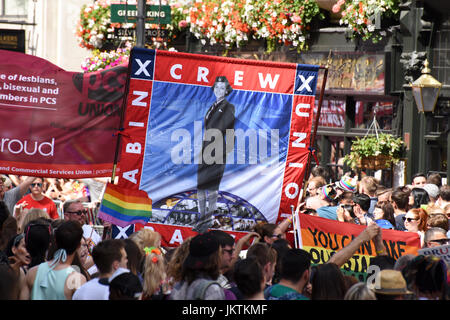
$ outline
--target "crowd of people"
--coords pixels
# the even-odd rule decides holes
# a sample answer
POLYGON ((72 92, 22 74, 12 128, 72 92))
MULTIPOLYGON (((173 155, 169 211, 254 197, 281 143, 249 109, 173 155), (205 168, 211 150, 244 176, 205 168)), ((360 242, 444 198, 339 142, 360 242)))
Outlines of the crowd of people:
POLYGON ((88 207, 99 205, 106 181, 91 181, 54 179, 35 177, 15 177, 2 175, 0 181, 0 299, 41 300, 390 300, 397 299, 420 300, 445 300, 449 298, 448 267, 444 260, 436 256, 406 255, 395 259, 389 256, 382 240, 383 230, 390 229, 418 233, 423 248, 449 244, 450 186, 442 183, 441 176, 417 174, 413 177, 411 185, 391 189, 383 186, 372 176, 359 177, 348 174, 331 184, 322 168, 315 167, 306 186, 306 197, 300 205, 300 214, 308 214, 343 222, 366 226, 361 233, 343 248, 339 250, 324 264, 312 265, 310 252, 292 246, 286 238, 292 223, 291 216, 278 224, 262 223, 236 241, 234 237, 222 230, 210 230, 186 239, 177 247, 162 247, 160 233, 146 228, 133 232, 127 239, 114 239, 108 231, 112 225, 100 220, 103 228, 101 233, 87 219, 88 207), (341 268, 365 242, 372 242, 377 256, 371 257, 371 264, 380 269, 364 281, 343 273, 341 268))

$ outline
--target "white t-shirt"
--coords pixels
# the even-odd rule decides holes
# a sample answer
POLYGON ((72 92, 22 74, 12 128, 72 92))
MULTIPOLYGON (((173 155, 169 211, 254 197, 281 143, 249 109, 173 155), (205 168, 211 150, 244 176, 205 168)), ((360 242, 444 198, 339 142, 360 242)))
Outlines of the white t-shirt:
POLYGON ((109 300, 109 285, 106 285, 99 283, 100 278, 95 278, 87 282, 77 289, 73 295, 72 300, 109 300))
MULTIPOLYGON (((99 282, 100 278, 94 278, 84 284, 79 288, 75 292, 71 300, 109 300, 109 284, 103 284, 99 282)), ((121 274, 129 271, 128 269, 122 268, 118 268, 114 273, 108 280, 108 282, 112 281, 116 277, 121 274)))

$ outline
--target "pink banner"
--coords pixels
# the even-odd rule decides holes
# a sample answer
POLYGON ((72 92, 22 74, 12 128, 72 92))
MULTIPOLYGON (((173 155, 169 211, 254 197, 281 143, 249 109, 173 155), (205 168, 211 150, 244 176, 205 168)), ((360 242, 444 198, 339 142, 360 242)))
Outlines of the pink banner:
POLYGON ((127 75, 127 66, 122 66, 91 73, 82 73, 68 72, 41 58, 16 52, 0 50, 0 128, 0 173, 34 176, 72 178, 111 176, 117 138, 115 134, 119 130, 120 114, 127 75))

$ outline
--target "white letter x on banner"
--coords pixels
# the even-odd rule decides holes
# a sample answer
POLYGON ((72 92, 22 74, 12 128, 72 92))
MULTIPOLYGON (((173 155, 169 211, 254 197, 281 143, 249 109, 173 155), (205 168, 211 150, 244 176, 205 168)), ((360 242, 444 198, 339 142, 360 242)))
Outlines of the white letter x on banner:
POLYGON ((129 228, 132 225, 129 225, 123 228, 119 226, 115 226, 118 228, 119 232, 117 236, 116 235, 115 239, 128 238, 128 234, 127 236, 126 232, 129 228))
POLYGON ((303 91, 301 90, 305 89, 310 92, 312 92, 312 90, 309 84, 314 77, 315 76, 310 76, 306 79, 305 80, 304 76, 300 74, 299 77, 302 82, 302 85, 296 90, 299 91, 303 91))
POLYGON ((143 72, 148 77, 150 77, 150 75, 147 70, 146 68, 149 63, 151 63, 151 60, 147 60, 143 63, 142 64, 141 60, 136 58, 137 59, 135 59, 140 68, 135 72, 135 75, 139 75, 143 72))

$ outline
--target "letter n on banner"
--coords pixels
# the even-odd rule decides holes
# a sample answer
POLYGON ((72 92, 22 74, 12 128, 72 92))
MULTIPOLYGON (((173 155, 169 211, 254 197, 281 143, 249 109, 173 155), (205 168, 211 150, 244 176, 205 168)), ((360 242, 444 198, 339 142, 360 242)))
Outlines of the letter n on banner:
POLYGON ((313 115, 313 111, 315 104, 315 96, 319 66, 303 65, 298 64, 297 68, 292 105, 290 131, 288 152, 283 181, 283 187, 277 223, 286 217, 291 215, 292 211, 291 206, 296 207, 302 188, 302 184, 306 168, 309 150, 313 115))
POLYGON ((121 169, 121 174, 118 185, 125 188, 134 189, 138 189, 139 187, 145 148, 149 112, 150 110, 153 80, 154 55, 141 55, 138 53, 130 56, 130 63, 132 63, 129 88, 123 126, 124 130, 122 140, 120 165, 121 169))

